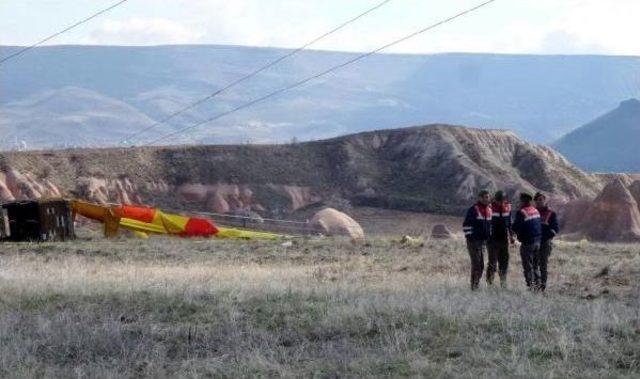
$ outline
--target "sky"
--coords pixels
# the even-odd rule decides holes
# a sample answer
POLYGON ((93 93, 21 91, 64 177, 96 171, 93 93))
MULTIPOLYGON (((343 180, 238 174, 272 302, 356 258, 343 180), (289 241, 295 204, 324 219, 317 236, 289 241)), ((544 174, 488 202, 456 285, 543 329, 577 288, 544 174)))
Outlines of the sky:
MULTIPOLYGON (((46 44, 140 45, 183 44, 223 44, 278 47, 297 47, 383 0, 130 0, 123 5, 51 41, 46 44)), ((498 0, 491 5, 419 37, 392 48, 387 52, 404 53, 476 52, 546 54, 587 54, 640 55, 640 44, 635 36, 640 36, 640 0, 498 0)), ((482 2, 481 0, 393 0, 379 10, 313 47, 317 49, 347 51, 367 51, 482 2)), ((0 0, 0 45, 29 45, 117 1, 110 0, 0 0)))

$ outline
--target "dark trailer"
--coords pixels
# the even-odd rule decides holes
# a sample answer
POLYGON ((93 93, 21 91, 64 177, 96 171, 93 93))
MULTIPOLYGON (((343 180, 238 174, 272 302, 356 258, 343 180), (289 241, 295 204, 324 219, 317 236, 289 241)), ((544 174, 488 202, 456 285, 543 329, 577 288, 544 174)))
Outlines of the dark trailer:
POLYGON ((55 200, 21 201, 3 204, 0 214, 0 235, 4 240, 15 241, 65 241, 75 238, 71 208, 69 202, 65 200, 57 199, 55 200))

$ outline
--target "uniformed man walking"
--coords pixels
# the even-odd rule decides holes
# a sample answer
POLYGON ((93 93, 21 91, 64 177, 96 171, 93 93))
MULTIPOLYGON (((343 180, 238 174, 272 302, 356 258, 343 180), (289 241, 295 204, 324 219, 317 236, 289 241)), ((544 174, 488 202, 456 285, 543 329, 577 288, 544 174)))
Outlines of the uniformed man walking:
POLYGON ((520 198, 520 209, 517 213, 512 228, 521 244, 520 251, 524 276, 527 287, 531 290, 538 290, 538 279, 540 276, 539 272, 535 272, 537 266, 535 263, 539 258, 542 234, 542 228, 540 214, 538 210, 532 205, 533 196, 528 193, 521 193, 520 198))
POLYGON ((506 194, 502 191, 497 191, 491 204, 492 210, 492 221, 491 236, 488 242, 488 263, 486 275, 487 284, 492 286, 496 271, 498 271, 500 282, 502 287, 506 287, 506 283, 509 260, 509 243, 514 244, 514 240, 511 223, 511 205, 506 194))
POLYGON ((542 233, 540 251, 538 258, 535 262, 535 266, 534 275, 539 274, 538 278, 534 277, 534 281, 540 291, 545 291, 547 282, 548 262, 550 256, 553 248, 553 243, 552 241, 559 232, 559 225, 557 213, 548 207, 546 196, 539 192, 535 195, 534 199, 537 209, 540 214, 542 227, 542 233))
POLYGON ((477 203, 468 209, 463 225, 463 229, 465 234, 469 256, 471 261, 471 290, 477 290, 484 270, 484 253, 487 247, 487 242, 491 234, 491 230, 492 210, 490 204, 490 195, 488 191, 484 190, 479 193, 477 203))

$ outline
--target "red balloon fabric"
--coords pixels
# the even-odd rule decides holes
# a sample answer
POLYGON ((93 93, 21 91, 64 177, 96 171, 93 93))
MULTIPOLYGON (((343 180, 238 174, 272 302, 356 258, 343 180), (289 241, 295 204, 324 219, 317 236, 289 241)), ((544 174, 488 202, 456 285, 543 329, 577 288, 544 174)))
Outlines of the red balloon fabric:
POLYGON ((181 236, 186 237, 207 237, 216 235, 219 231, 211 221, 206 219, 198 218, 190 218, 185 227, 185 229, 181 236))

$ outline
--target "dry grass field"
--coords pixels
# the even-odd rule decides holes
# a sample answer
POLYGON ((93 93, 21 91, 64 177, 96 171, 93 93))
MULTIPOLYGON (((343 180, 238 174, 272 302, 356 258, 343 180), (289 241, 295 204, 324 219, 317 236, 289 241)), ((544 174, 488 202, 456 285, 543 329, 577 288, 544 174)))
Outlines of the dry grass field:
POLYGON ((509 289, 483 287, 477 294, 468 290, 468 258, 461 242, 428 242, 423 246, 406 246, 390 240, 372 240, 362 246, 339 240, 298 240, 286 247, 280 242, 220 241, 153 238, 148 240, 81 240, 70 244, 0 244, 0 377, 247 377, 251 376, 378 377, 382 376, 566 378, 638 377, 640 373, 640 246, 560 243, 551 260, 550 289, 545 296, 525 291, 519 268, 520 258, 513 253, 509 289))

